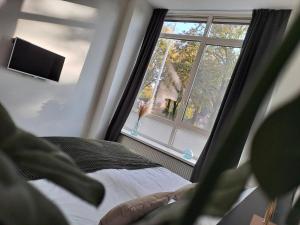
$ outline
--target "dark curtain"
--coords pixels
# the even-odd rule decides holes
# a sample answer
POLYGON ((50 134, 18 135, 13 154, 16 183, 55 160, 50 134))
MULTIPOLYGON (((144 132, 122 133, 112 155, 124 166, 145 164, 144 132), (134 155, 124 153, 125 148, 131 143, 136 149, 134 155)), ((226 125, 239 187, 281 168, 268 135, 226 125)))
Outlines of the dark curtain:
MULTIPOLYGON (((253 11, 252 19, 247 32, 239 59, 237 63, 227 89, 211 133, 205 146, 194 168, 191 180, 193 182, 197 182, 202 175, 202 172, 206 170, 211 157, 217 154, 215 146, 219 139, 222 132, 225 132, 225 124, 230 121, 239 99, 247 82, 257 74, 255 71, 267 61, 266 56, 272 52, 283 36, 286 28, 291 10, 276 10, 260 9, 253 11)), ((235 156, 228 164, 227 168, 236 167, 239 161, 253 121, 249 121, 249 125, 246 130, 243 130, 243 140, 239 140, 240 147, 236 151, 235 156)))
POLYGON ((166 15, 168 10, 166 9, 154 9, 151 19, 146 32, 145 37, 142 44, 139 55, 126 87, 115 113, 111 121, 105 136, 105 140, 112 141, 117 141, 120 135, 122 129, 127 119, 134 104, 137 95, 141 85, 146 71, 154 50, 160 34, 163 24, 166 15))

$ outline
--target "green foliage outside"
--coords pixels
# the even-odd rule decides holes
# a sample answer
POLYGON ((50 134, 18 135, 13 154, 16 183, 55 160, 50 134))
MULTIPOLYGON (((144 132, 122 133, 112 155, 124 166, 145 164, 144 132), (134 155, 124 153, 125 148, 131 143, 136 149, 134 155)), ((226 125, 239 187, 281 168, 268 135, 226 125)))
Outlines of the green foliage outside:
MULTIPOLYGON (((199 50, 203 47, 205 47, 204 53, 195 79, 188 104, 185 110, 184 120, 189 123, 196 126, 200 126, 199 121, 201 117, 207 120, 203 128, 208 130, 210 129, 232 73, 234 67, 240 52, 239 49, 222 46, 202 46, 202 43, 193 41, 175 40, 160 38, 155 51, 148 68, 142 88, 139 94, 138 99, 145 101, 149 101, 155 98, 152 113, 172 119, 174 119, 178 110, 181 105, 182 98, 186 91, 188 85, 191 80, 190 76, 199 50), (159 99, 162 89, 166 92, 176 91, 176 95, 172 94, 170 98, 159 99), (154 87, 159 82, 156 94, 154 87), (170 65, 175 71, 170 70, 170 65)), ((213 24, 208 37, 228 38, 233 39, 242 39, 247 30, 247 26, 233 25, 213 24)), ((200 23, 182 32, 182 34, 189 35, 204 34, 205 25, 200 23)), ((171 33, 171 28, 165 26, 162 32, 171 33)))

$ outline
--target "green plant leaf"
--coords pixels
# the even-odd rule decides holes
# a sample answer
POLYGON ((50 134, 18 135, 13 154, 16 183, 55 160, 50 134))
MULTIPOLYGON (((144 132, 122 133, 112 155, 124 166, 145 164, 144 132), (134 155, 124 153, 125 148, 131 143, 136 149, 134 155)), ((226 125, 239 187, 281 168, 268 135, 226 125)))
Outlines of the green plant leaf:
POLYGON ((294 100, 272 113, 263 123, 258 130, 255 136, 252 144, 251 161, 253 171, 258 181, 262 188, 270 198, 274 198, 281 196, 295 188, 300 184, 300 140, 299 136, 300 132, 300 96, 294 100))
POLYGON ((15 134, 17 130, 17 128, 11 118, 8 113, 2 105, 0 103, 0 125, 1 123, 0 130, 0 143, 7 139, 9 137, 15 134))
POLYGON ((16 132, 5 140, 1 142, 0 141, 0 146, 8 155, 12 156, 20 151, 20 149, 24 148, 31 152, 41 152, 48 153, 54 157, 64 162, 73 166, 76 166, 72 159, 66 154, 59 149, 58 147, 47 141, 45 139, 39 138, 27 132, 20 129, 16 129, 16 132))
POLYGON ((25 168, 27 168, 55 183, 71 192, 72 193, 86 201, 96 206, 100 204, 103 199, 104 195, 104 188, 102 184, 91 178, 82 173, 79 169, 73 167, 56 158, 42 152, 32 152, 21 149, 20 152, 15 154, 13 158, 17 164, 25 168))
POLYGON ((9 158, 10 157, 19 167, 29 169, 35 173, 55 183, 71 192, 86 201, 96 206, 100 204, 104 196, 104 189, 103 185, 87 176, 80 171, 69 156, 61 151, 55 146, 45 140, 41 139, 19 129, 15 134, 1 145, 0 145, 9 158))
POLYGON ((228 163, 236 153, 236 151, 240 151, 241 146, 243 146, 243 140, 245 132, 247 132, 258 111, 260 106, 278 78, 293 53, 296 51, 300 38, 299 34, 300 30, 300 14, 298 13, 292 25, 280 47, 276 50, 274 55, 270 56, 270 61, 266 67, 261 70, 259 74, 245 86, 243 96, 240 96, 240 100, 237 105, 237 109, 232 116, 232 120, 228 120, 228 122, 220 134, 220 138, 213 152, 218 153, 210 159, 208 166, 201 179, 193 199, 187 208, 183 217, 176 224, 192 225, 199 216, 202 215, 205 205, 213 191, 219 177, 222 172, 228 168, 228 163))
POLYGON ((68 224, 66 220, 62 214, 54 204, 46 198, 16 173, 16 170, 11 161, 4 155, 0 152, 0 209, 0 224, 4 224, 17 225, 21 224, 26 225, 50 225, 54 224, 59 225, 66 225, 68 224))
POLYGON ((222 217, 227 212, 231 209, 232 205, 237 201, 240 195, 244 189, 247 182, 251 174, 251 171, 249 163, 246 163, 236 169, 231 169, 224 172, 219 179, 214 190, 213 191, 211 197, 207 202, 207 204, 204 209, 203 214, 218 217, 222 217))
MULTIPOLYGON (((57 207, 57 206, 48 199, 41 193, 33 187, 31 185, 27 184, 27 188, 31 195, 31 197, 30 201, 32 201, 34 205, 35 210, 34 213, 35 220, 37 221, 37 225, 43 224, 44 225, 51 225, 55 224, 56 225, 66 225, 69 223, 68 222, 62 213, 57 207)), ((24 224, 22 222, 18 224, 24 224)))
MULTIPOLYGON (((211 216, 216 217, 221 217, 230 210, 232 206, 238 199, 241 193, 244 189, 245 185, 251 174, 250 166, 248 162, 238 168, 228 170, 223 173, 218 181, 216 186, 212 193, 212 197, 208 200, 203 212, 203 215, 211 216)), ((151 225, 174 224, 181 217, 184 211, 188 205, 189 201, 192 197, 193 191, 186 196, 186 198, 177 202, 156 210, 151 213, 142 220, 135 225, 151 225)))
POLYGON ((300 221, 300 198, 299 198, 289 213, 287 219, 286 224, 289 225, 299 225, 300 221))

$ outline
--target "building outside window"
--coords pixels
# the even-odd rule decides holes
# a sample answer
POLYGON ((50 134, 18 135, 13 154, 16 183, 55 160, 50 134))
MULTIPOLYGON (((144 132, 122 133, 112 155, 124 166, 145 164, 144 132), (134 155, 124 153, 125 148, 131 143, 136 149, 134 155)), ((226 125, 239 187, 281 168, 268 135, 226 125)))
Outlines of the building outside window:
POLYGON ((149 65, 142 85, 131 113, 122 131, 126 135, 132 136, 136 139, 172 154, 181 155, 188 150, 193 152, 193 162, 199 157, 213 126, 223 98, 240 53, 241 49, 249 24, 250 18, 239 18, 229 17, 223 18, 212 15, 204 18, 184 18, 168 17, 164 23, 162 31, 149 65), (131 132, 135 129, 140 105, 147 105, 149 113, 141 119, 141 123, 137 133, 131 132))

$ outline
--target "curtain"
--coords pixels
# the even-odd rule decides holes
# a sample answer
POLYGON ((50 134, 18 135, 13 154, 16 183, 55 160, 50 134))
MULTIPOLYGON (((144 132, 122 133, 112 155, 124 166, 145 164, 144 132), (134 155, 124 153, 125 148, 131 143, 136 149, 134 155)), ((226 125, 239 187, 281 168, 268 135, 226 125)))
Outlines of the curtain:
MULTIPOLYGON (((266 61, 265 56, 272 53, 272 52, 283 36, 285 31, 291 10, 278 10, 260 9, 253 11, 251 23, 250 24, 245 38, 239 59, 234 70, 219 111, 216 120, 206 144, 194 168, 191 179, 192 182, 197 182, 202 175, 202 172, 206 170, 210 158, 217 154, 215 151, 215 147, 222 133, 227 131, 224 130, 226 122, 230 121, 240 96, 243 92, 243 88, 250 79, 258 73, 254 72, 266 61)), ((236 167, 239 161, 253 121, 249 121, 248 128, 242 131, 243 139, 238 141, 239 145, 235 153, 235 157, 229 162, 227 168, 236 167)))
POLYGON ((117 141, 120 135, 122 129, 127 119, 134 104, 136 98, 144 77, 146 71, 154 50, 160 34, 163 24, 166 15, 168 10, 166 9, 154 9, 150 22, 147 29, 146 34, 141 47, 139 55, 128 82, 115 113, 111 121, 105 136, 105 140, 112 141, 117 141))

